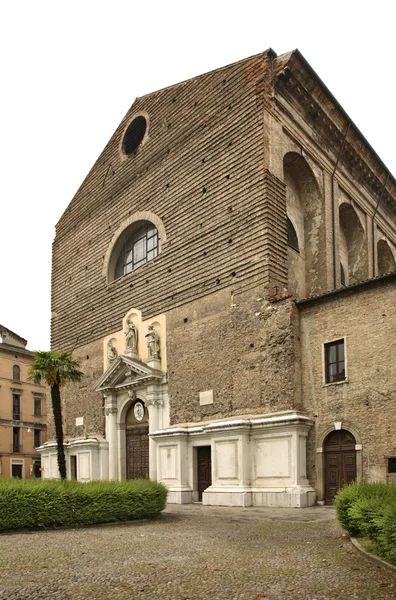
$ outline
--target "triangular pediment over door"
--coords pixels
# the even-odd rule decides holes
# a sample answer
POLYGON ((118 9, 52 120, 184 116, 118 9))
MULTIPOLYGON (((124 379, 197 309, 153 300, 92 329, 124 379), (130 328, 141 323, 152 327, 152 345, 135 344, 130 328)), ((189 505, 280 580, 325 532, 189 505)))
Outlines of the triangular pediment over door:
POLYGON ((103 392, 110 389, 117 391, 121 391, 144 386, 155 383, 160 384, 163 380, 165 375, 162 371, 155 369, 144 363, 136 359, 131 358, 125 355, 119 355, 104 373, 94 386, 94 390, 103 392))

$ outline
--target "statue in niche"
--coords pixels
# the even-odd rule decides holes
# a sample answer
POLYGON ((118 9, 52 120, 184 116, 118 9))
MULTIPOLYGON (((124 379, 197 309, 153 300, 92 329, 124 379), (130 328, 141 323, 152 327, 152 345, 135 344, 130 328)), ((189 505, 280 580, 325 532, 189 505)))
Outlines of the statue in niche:
POLYGON ((137 354, 138 350, 138 331, 135 325, 132 320, 128 319, 127 322, 127 330, 124 332, 126 337, 126 349, 130 349, 133 353, 137 354))
POLYGON ((147 343, 149 354, 149 358, 156 358, 156 359, 160 358, 160 339, 158 334, 155 330, 153 325, 148 325, 148 332, 145 337, 147 338, 147 343))
POLYGON ((109 340, 107 344, 107 354, 108 360, 110 364, 117 358, 118 354, 116 349, 113 344, 112 340, 109 340))

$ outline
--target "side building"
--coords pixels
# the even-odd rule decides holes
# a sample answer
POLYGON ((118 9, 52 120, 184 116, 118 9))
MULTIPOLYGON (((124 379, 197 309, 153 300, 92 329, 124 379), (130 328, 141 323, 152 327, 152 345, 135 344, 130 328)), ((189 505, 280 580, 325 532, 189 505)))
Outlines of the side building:
POLYGON ((41 456, 37 449, 46 442, 47 436, 46 411, 46 390, 44 386, 28 381, 28 371, 33 361, 32 352, 26 349, 27 341, 0 324, 0 477, 4 478, 15 477, 41 477, 41 456))
MULTIPOLYGON (((53 248, 52 308, 52 348, 72 349, 85 374, 81 383, 66 386, 64 397, 65 436, 69 475, 78 479, 151 477, 167 484, 170 502, 202 501, 207 504, 305 506, 318 502, 331 504, 337 489, 349 480, 364 477, 386 481, 395 465, 396 378, 391 358, 395 348, 396 181, 329 90, 297 50, 279 57, 272 50, 137 99, 133 104, 58 223, 53 248)), ((56 447, 52 442, 41 448, 45 476, 57 476, 56 447)))

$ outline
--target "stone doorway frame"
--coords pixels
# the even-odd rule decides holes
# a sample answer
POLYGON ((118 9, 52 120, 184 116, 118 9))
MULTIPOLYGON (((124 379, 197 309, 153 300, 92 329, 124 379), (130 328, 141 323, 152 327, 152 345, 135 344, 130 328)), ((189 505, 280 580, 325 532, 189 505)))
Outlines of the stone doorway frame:
MULTIPOLYGON (((127 467, 128 456, 127 443, 127 430, 126 421, 128 413, 131 408, 137 401, 142 403, 147 414, 147 421, 145 422, 147 426, 147 435, 149 439, 150 417, 150 413, 149 408, 146 404, 146 394, 140 389, 135 395, 134 398, 128 397, 123 401, 120 411, 120 418, 116 425, 119 433, 120 465, 119 466, 121 473, 121 479, 126 481, 128 468, 127 467)), ((149 457, 150 455, 150 446, 149 448, 149 457)))
POLYGON ((325 505, 325 468, 324 445, 327 436, 334 431, 346 430, 353 435, 355 439, 356 465, 356 480, 359 482, 362 478, 362 446, 361 437, 358 431, 347 423, 341 422, 334 422, 330 427, 326 428, 318 439, 316 450, 316 482, 317 504, 320 505, 325 505))

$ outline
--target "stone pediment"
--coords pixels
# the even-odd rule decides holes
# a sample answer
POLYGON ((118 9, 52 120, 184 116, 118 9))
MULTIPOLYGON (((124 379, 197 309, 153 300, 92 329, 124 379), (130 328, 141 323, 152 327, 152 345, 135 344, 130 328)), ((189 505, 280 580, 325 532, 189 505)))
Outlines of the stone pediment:
POLYGON ((164 373, 136 359, 131 358, 125 355, 119 355, 104 373, 94 386, 95 391, 130 389, 151 383, 163 381, 164 373))

